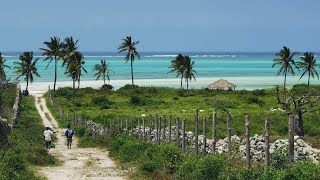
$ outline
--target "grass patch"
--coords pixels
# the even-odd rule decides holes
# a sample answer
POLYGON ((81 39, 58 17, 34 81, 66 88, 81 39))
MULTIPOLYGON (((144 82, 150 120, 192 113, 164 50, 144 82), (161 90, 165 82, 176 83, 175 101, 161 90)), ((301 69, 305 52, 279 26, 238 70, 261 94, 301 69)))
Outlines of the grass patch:
POLYGON ((9 148, 4 150, 0 151, 0 179, 41 179, 41 177, 37 177, 32 167, 35 166, 50 166, 55 165, 59 162, 44 149, 44 142, 42 134, 44 130, 41 119, 34 105, 34 97, 28 96, 29 97, 23 96, 21 104, 21 114, 9 135, 9 148))

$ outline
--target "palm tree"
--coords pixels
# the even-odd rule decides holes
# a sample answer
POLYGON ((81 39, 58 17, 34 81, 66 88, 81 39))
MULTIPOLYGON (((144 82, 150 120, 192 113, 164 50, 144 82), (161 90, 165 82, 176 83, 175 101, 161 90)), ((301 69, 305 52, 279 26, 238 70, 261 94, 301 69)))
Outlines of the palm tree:
POLYGON ((101 60, 100 64, 96 64, 94 67, 93 71, 97 71, 96 72, 94 75, 94 77, 97 76, 96 80, 100 79, 101 75, 103 80, 104 82, 104 86, 105 84, 106 76, 109 82, 110 80, 110 74, 111 70, 108 69, 109 65, 109 63, 107 64, 105 59, 101 59, 101 60))
POLYGON ((66 70, 64 74, 67 75, 67 76, 72 78, 73 82, 73 100, 75 97, 75 82, 77 81, 78 75, 78 64, 77 66, 76 62, 72 61, 68 64, 68 68, 66 68, 66 70))
POLYGON ((182 88, 182 82, 185 68, 184 65, 184 59, 183 55, 179 53, 176 57, 175 59, 171 60, 171 65, 168 67, 172 69, 167 73, 169 73, 176 72, 177 74, 176 78, 177 77, 181 76, 181 90, 182 88))
POLYGON ((297 64, 299 68, 302 68, 303 72, 300 78, 301 79, 308 71, 308 87, 310 83, 310 75, 313 79, 314 78, 316 74, 319 80, 319 76, 317 72, 316 67, 318 67, 317 63, 316 65, 316 60, 313 53, 311 52, 305 52, 303 57, 300 57, 301 61, 302 62, 298 62, 297 64))
POLYGON ((44 51, 42 55, 42 56, 46 56, 45 60, 44 58, 44 61, 49 60, 49 62, 45 69, 47 69, 49 65, 52 61, 53 59, 55 62, 55 66, 54 83, 54 90, 55 92, 57 77, 57 62, 62 56, 62 47, 64 46, 63 43, 60 42, 60 38, 54 36, 53 38, 51 37, 50 39, 52 40, 49 42, 44 42, 44 44, 48 47, 44 48, 40 48, 40 50, 44 51))
POLYGON ((78 51, 76 51, 72 57, 73 57, 75 62, 77 66, 77 74, 78 78, 77 76, 78 84, 78 90, 80 87, 80 80, 82 75, 82 71, 85 71, 83 72, 87 73, 87 71, 84 67, 83 65, 85 64, 84 57, 82 53, 78 51))
POLYGON ((278 77, 281 73, 285 76, 284 81, 284 96, 286 96, 286 81, 287 73, 291 73, 293 75, 295 74, 292 65, 294 65, 299 71, 299 69, 296 64, 294 60, 293 59, 294 55, 298 54, 295 52, 291 53, 289 48, 288 48, 285 46, 279 51, 281 52, 276 53, 277 58, 272 61, 274 62, 272 66, 273 67, 276 65, 280 65, 280 69, 278 71, 277 75, 278 77))
POLYGON ((4 70, 6 68, 12 69, 7 65, 5 65, 6 60, 4 58, 1 53, 0 51, 0 83, 4 83, 2 82, 6 81, 7 77, 6 79, 6 74, 4 70))
POLYGON ((130 59, 131 65, 131 71, 132 85, 134 85, 133 76, 133 63, 135 59, 135 57, 139 57, 137 58, 140 59, 140 55, 136 48, 136 46, 139 42, 140 41, 136 41, 138 42, 132 41, 132 40, 131 36, 127 36, 125 39, 121 39, 123 40, 122 44, 118 47, 119 53, 124 52, 126 51, 127 53, 125 59, 126 64, 130 59))
POLYGON ((187 90, 188 88, 188 84, 189 80, 191 81, 192 79, 196 80, 195 75, 196 74, 198 73, 194 70, 193 69, 193 68, 195 61, 191 61, 191 58, 188 56, 184 56, 184 66, 185 68, 184 73, 184 77, 187 82, 187 90))
POLYGON ((36 67, 36 64, 39 59, 39 58, 33 60, 33 52, 24 52, 23 54, 19 56, 19 60, 22 62, 15 62, 13 63, 17 66, 14 67, 15 73, 17 73, 17 79, 21 77, 21 76, 25 76, 24 80, 27 81, 26 90, 27 92, 28 90, 29 81, 32 83, 34 79, 33 76, 33 74, 39 77, 40 77, 36 67))
POLYGON ((64 41, 62 50, 63 62, 62 66, 66 66, 64 65, 69 63, 67 62, 69 61, 71 56, 73 56, 76 52, 78 48, 78 45, 77 47, 78 40, 74 41, 73 38, 74 37, 66 37, 64 41))

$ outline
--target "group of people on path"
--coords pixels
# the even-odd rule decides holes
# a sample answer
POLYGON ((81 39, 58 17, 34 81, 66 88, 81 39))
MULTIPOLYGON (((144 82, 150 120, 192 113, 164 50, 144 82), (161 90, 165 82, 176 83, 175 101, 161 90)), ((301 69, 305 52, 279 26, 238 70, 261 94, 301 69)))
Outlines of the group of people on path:
MULTIPOLYGON (((51 147, 51 143, 52 139, 51 136, 53 133, 57 133, 50 129, 50 127, 46 127, 46 129, 43 134, 45 142, 46 149, 50 149, 51 147)), ((67 139, 67 148, 70 149, 71 149, 72 142, 72 138, 74 134, 74 130, 72 129, 71 128, 69 124, 65 132, 65 135, 67 139)))

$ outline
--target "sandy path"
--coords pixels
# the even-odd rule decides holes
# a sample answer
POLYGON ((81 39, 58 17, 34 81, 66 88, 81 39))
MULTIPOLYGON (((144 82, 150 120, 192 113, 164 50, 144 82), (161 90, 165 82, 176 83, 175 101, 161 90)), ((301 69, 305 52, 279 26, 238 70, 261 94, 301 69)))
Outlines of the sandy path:
POLYGON ((108 153, 96 148, 81 148, 77 147, 77 138, 75 137, 73 141, 72 149, 67 149, 66 143, 66 139, 64 135, 65 130, 60 128, 56 120, 51 114, 47 108, 45 100, 41 94, 34 94, 36 97, 36 107, 43 121, 44 126, 53 128, 57 132, 56 136, 58 141, 55 144, 55 148, 51 148, 48 152, 63 162, 61 166, 53 167, 44 167, 39 169, 39 173, 51 180, 78 179, 113 179, 117 180, 124 179, 127 171, 117 169, 113 161, 108 157, 108 153))

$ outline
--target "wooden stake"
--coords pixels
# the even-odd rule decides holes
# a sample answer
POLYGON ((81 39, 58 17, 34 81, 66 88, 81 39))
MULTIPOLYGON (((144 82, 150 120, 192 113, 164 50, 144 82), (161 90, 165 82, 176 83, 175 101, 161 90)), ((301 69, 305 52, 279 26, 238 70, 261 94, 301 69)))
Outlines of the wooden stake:
POLYGON ((294 134, 295 130, 294 127, 295 129, 294 124, 294 117, 295 116, 291 115, 289 117, 289 147, 288 149, 289 153, 288 151, 289 157, 289 163, 293 163, 294 161, 294 134))
POLYGON ((249 119, 248 115, 245 115, 245 122, 246 138, 246 164, 248 169, 252 168, 251 167, 251 161, 250 157, 251 159, 250 152, 250 134, 249 119))
POLYGON ((212 144, 212 151, 214 154, 216 147, 216 123, 217 115, 215 109, 213 109, 213 114, 212 129, 212 141, 213 139, 212 144))
POLYGON ((171 134, 172 120, 172 115, 169 115, 169 125, 168 134, 169 132, 168 137, 170 143, 171 141, 171 134))
POLYGON ((177 118, 176 121, 176 142, 178 147, 180 147, 180 140, 179 127, 179 118, 177 118))
POLYGON ((185 134, 185 124, 186 120, 184 119, 183 118, 182 125, 182 151, 185 152, 186 150, 185 134))
POLYGON ((207 139, 206 134, 206 117, 204 117, 203 120, 203 146, 202 153, 206 153, 206 137, 207 139))
POLYGON ((227 133, 228 139, 227 137, 228 141, 228 152, 231 153, 231 114, 229 111, 227 114, 227 133))
POLYGON ((269 120, 268 116, 265 120, 265 164, 266 170, 269 166, 269 151, 270 147, 269 142, 269 133, 270 129, 269 124, 269 120))
POLYGON ((197 151, 199 151, 198 146, 198 109, 196 109, 195 112, 195 152, 197 156, 199 152, 197 151))

